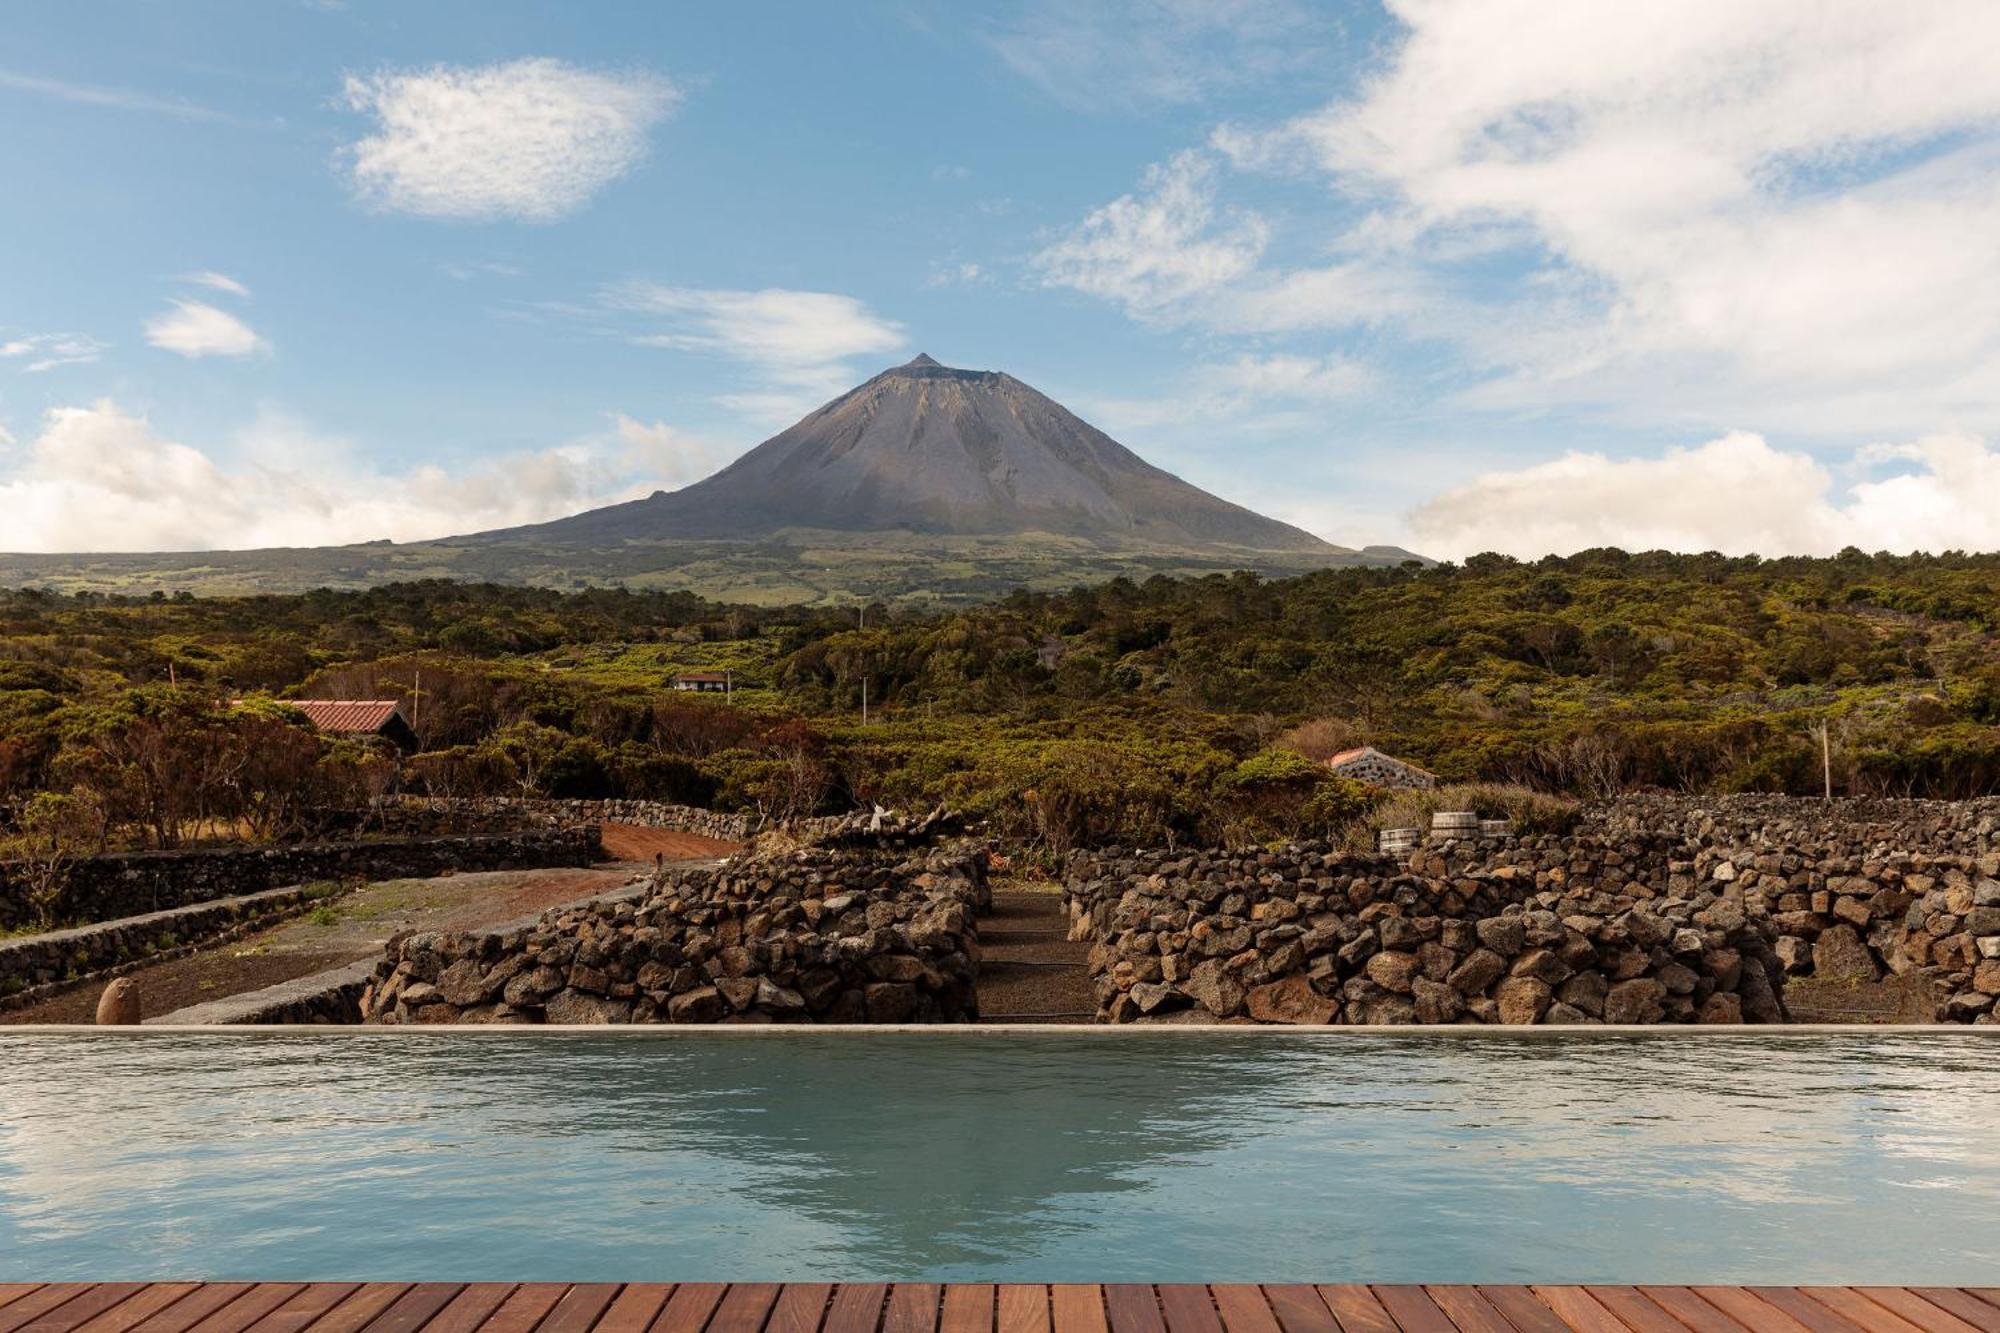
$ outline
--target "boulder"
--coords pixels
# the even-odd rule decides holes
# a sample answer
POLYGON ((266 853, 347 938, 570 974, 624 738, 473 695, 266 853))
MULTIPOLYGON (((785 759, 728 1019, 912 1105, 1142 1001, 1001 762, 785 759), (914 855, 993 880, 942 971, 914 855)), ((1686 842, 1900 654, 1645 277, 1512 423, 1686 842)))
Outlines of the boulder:
POLYGON ((1609 1024, 1651 1024, 1659 1021, 1665 1012, 1666 987, 1652 977, 1639 977, 1610 986, 1605 998, 1603 1018, 1609 1024))
POLYGON ((1872 981, 1880 979, 1881 972, 1872 955, 1851 925, 1842 924, 1823 930, 1813 945, 1813 975, 1820 980, 1834 979, 1872 981))
POLYGON ((1332 1022, 1338 1013, 1338 1005, 1314 990, 1307 977, 1299 974, 1248 990, 1246 999, 1248 1015, 1257 1022, 1302 1025, 1318 1025, 1332 1022))
POLYGON ((1529 1025, 1540 1021, 1552 1001, 1552 991, 1547 983, 1535 977, 1514 976, 1501 981, 1494 994, 1500 1022, 1509 1025, 1529 1025))
POLYGON ((143 1018, 141 993, 136 981, 127 977, 120 977, 111 981, 101 994, 95 1013, 95 1024, 102 1026, 128 1026, 141 1024, 143 1018))

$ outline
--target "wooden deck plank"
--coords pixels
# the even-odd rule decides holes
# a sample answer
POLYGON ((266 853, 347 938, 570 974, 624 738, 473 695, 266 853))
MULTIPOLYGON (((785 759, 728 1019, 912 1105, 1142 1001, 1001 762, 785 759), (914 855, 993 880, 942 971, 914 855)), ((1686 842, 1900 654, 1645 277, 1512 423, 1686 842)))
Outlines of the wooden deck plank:
POLYGON ((1518 1286, 1478 1285, 1477 1290, 1521 1333, 1571 1333, 1569 1326, 1527 1288, 1518 1286))
POLYGON ((92 1283, 55 1283, 40 1286, 0 1310, 0 1333, 11 1333, 25 1325, 59 1308, 64 1304, 79 1297, 89 1290, 92 1283))
POLYGON ((1456 1333, 1455 1326, 1420 1285, 1376 1285, 1372 1289, 1377 1299, 1404 1333, 1456 1333))
POLYGON ((1753 1333, 1800 1333, 1805 1327, 1785 1312, 1744 1288, 1703 1285, 1689 1288, 1699 1297, 1720 1309, 1753 1333))
POLYGON ((998 1333, 1050 1333, 1050 1305, 1048 1287, 1038 1284, 998 1284, 996 1296, 996 1320, 998 1333))
POLYGON ((1902 1320, 1905 1326, 1921 1329, 1928 1333, 1990 1333, 1977 1325, 1944 1310, 1908 1289, 1899 1287, 1867 1287, 1849 1289, 1857 1296, 1884 1308, 1902 1320))
POLYGON ((1467 1285, 1427 1285, 1425 1291, 1461 1333, 1517 1333, 1512 1325, 1475 1287, 1467 1285))
POLYGON ((145 1283, 144 1289, 131 1298, 77 1326, 73 1333, 125 1333, 198 1290, 201 1284, 194 1282, 145 1283))
POLYGON ((1210 1289, 1226 1333, 1282 1333, 1261 1287, 1253 1284, 1211 1284, 1210 1289))
POLYGON ((1054 1333, 1108 1333, 1101 1286, 1094 1284, 1051 1284, 1050 1289, 1051 1322, 1054 1333))
POLYGON ((1617 1320, 1636 1333, 1688 1333, 1679 1320, 1634 1287, 1610 1285, 1588 1285, 1583 1290, 1617 1320))
POLYGON ((242 1333, 290 1300, 305 1288, 305 1283, 255 1283, 238 1297, 190 1327, 196 1333, 242 1333))
POLYGON ((1639 1291, 1670 1314, 1692 1333, 1747 1333, 1745 1326, 1685 1286, 1641 1286, 1639 1291))
POLYGON ((1202 1284, 1158 1284, 1155 1289, 1161 1304, 1164 1321, 1170 1333, 1221 1333, 1221 1322, 1214 1305, 1213 1295, 1207 1286, 1202 1284))
MULTIPOLYGON (((1906 1291, 1986 1333, 2000 1333, 2000 1307, 1990 1305, 1967 1291, 1955 1288, 1923 1287, 1897 1290, 1906 1291)), ((1865 1289, 1871 1292, 1877 1289, 1865 1289)))
POLYGON ((198 1283, 195 1290, 183 1298, 149 1316, 135 1327, 135 1333, 182 1333, 255 1288, 253 1283, 198 1283))
MULTIPOLYGON (((636 1283, 625 1286, 606 1310, 595 1326, 593 1333, 646 1333, 672 1295, 675 1285, 668 1283, 636 1283)), ((458 1333, 458 1330, 441 1330, 435 1320, 425 1333, 458 1333)))
POLYGON ((1363 1284, 1319 1284, 1316 1288, 1346 1333, 1398 1333, 1395 1321, 1382 1306, 1371 1289, 1363 1284))
POLYGON ((1266 1300, 1284 1333, 1340 1333, 1340 1325, 1315 1288, 1307 1284, 1268 1284, 1263 1287, 1266 1300))
MULTIPOLYGON (((613 1283, 574 1284, 565 1292, 538 1327, 535 1333, 588 1333, 620 1293, 621 1285, 613 1283)), ((372 1329, 368 1333, 417 1333, 406 1329, 380 1330, 372 1329)))
POLYGON ((1747 1292, 1786 1314, 1813 1333, 1857 1333, 1859 1326, 1795 1287, 1746 1287, 1747 1292))
MULTIPOLYGON (((939 1284, 917 1283, 899 1283, 891 1288, 883 1318, 882 1333, 936 1333, 942 1292, 939 1284)), ((744 1333, 738 1329, 731 1333, 744 1333)))
POLYGON ((678 1285, 652 1326, 652 1333, 701 1333, 712 1314, 727 1292, 727 1284, 713 1283, 684 1283, 678 1285))
POLYGON ((1566 1285, 1532 1285, 1529 1290, 1570 1327, 1580 1333, 1627 1333, 1624 1325, 1593 1298, 1584 1288, 1566 1285))
POLYGON ((940 1333, 994 1333, 995 1309, 995 1287, 990 1284, 950 1284, 945 1288, 940 1318, 940 1333))
POLYGON ((877 1333, 888 1290, 885 1284, 841 1284, 835 1291, 824 1325, 825 1333, 877 1333))
POLYGON ((1851 1288, 1834 1286, 1813 1286, 1800 1289, 1804 1294, 1871 1333, 1928 1333, 1936 1324, 1918 1324, 1906 1319, 1886 1306, 1851 1288))
POLYGON ((135 1282, 89 1284, 81 1293, 28 1321, 17 1326, 17 1333, 68 1333, 79 1325, 122 1304, 141 1293, 148 1284, 135 1282))
POLYGON ((479 1333, 515 1290, 515 1283, 475 1283, 468 1285, 425 1326, 424 1333, 479 1333))
POLYGON ((298 1333, 328 1313, 360 1287, 359 1283, 313 1283, 307 1285, 292 1297, 257 1320, 251 1327, 252 1333, 298 1333))
POLYGON ((785 1284, 766 1327, 766 1333, 817 1333, 826 1316, 828 1304, 833 1288, 831 1284, 785 1284))
MULTIPOLYGON (((531 1333, 568 1290, 570 1284, 523 1284, 515 1288, 479 1329, 477 1333, 531 1333)), ((311 1333, 323 1333, 317 1327, 311 1333)))
MULTIPOLYGON (((364 1328, 366 1333, 417 1333, 437 1314, 452 1302, 463 1289, 463 1284, 449 1283, 420 1283, 411 1287, 364 1328)), ((574 1329, 563 1333, 577 1333, 574 1329)))
POLYGON ((731 1285, 708 1324, 708 1333, 761 1333, 781 1290, 780 1284, 752 1283, 731 1285))
POLYGON ((5 1306, 39 1289, 44 1283, 0 1283, 0 1309, 5 1306))
POLYGON ((1160 1311, 1158 1294, 1149 1284, 1106 1284, 1103 1288, 1104 1303, 1110 1333, 1166 1333, 1165 1321, 1160 1311))

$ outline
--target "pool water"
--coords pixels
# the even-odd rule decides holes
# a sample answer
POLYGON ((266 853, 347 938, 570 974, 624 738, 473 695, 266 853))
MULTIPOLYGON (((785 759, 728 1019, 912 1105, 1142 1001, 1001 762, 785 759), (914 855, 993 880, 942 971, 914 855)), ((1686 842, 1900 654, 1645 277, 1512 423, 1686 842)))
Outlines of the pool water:
POLYGON ((1519 1281, 1990 1284, 2000 1278, 2000 1043, 1971 1034, 1486 1036, 808 1034, 780 1036, 98 1035, 0 1036, 0 1280, 147 1278, 553 1280, 1519 1281))

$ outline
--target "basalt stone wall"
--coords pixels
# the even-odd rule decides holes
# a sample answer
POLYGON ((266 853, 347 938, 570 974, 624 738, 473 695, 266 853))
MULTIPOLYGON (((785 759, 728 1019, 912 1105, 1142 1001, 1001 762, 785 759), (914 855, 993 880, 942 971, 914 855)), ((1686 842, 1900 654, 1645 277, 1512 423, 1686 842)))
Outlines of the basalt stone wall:
POLYGON ((570 1023, 955 1022, 976 1018, 977 911, 990 900, 984 852, 950 851, 909 859, 807 851, 783 858, 663 872, 639 898, 556 909, 529 925, 497 932, 415 934, 392 942, 362 999, 363 1020, 372 1023, 570 1023))
POLYGON ((480 797, 472 798, 405 798, 389 806, 404 818, 456 819, 471 827, 516 827, 525 823, 546 826, 611 823, 692 833, 731 841, 744 841, 762 826, 761 816, 742 813, 728 813, 662 802, 638 800, 603 800, 480 797))
POLYGON ((1728 894, 1681 885, 1661 846, 1629 849, 1571 837, 1453 843, 1419 851, 1406 866, 1385 858, 1351 857, 1312 843, 1263 853, 1112 851, 1072 856, 1065 879, 1074 938, 1092 941, 1091 965, 1102 1017, 1113 1022, 1174 1019, 1324 1024, 1776 1022, 1784 1018, 1775 983, 1779 969, 1768 937, 1743 902, 1728 894))
MULTIPOLYGON (((514 832, 325 843, 110 854, 82 860, 72 871, 61 909, 62 920, 82 923, 106 921, 303 883, 430 876, 453 871, 475 871, 588 865, 602 858, 599 828, 589 825, 519 830, 514 832)), ((0 865, 0 927, 17 927, 33 920, 22 891, 8 883, 6 865, 0 865)))
POLYGON ((1728 890, 1770 921, 1776 951, 1789 976, 1864 983, 1900 976, 1928 988, 1933 1016, 1951 1021, 1992 1021, 2000 988, 2000 798, 1958 802, 1880 799, 1818 801, 1768 796, 1716 798, 1631 797, 1585 811, 1584 827, 1608 839, 1667 836, 1678 846, 1689 884, 1728 890))
POLYGON ((323 884, 278 889, 64 930, 0 941, 0 1009, 23 1007, 85 981, 102 980, 194 952, 303 912, 338 893, 337 886, 323 884))

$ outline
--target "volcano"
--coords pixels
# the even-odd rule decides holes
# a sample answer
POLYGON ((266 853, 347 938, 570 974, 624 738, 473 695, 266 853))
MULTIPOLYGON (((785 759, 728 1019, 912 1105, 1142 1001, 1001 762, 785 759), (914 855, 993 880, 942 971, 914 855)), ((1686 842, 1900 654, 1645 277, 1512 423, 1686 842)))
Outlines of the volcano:
POLYGON ((923 354, 834 399, 700 483, 547 523, 480 534, 457 541, 520 540, 590 546, 629 542, 760 539, 791 530, 995 537, 1041 533, 1080 538, 1102 547, 1160 546, 1192 551, 1210 548, 1333 556, 1352 552, 1199 489, 1143 459, 1051 398, 1006 373, 951 368, 923 354))

